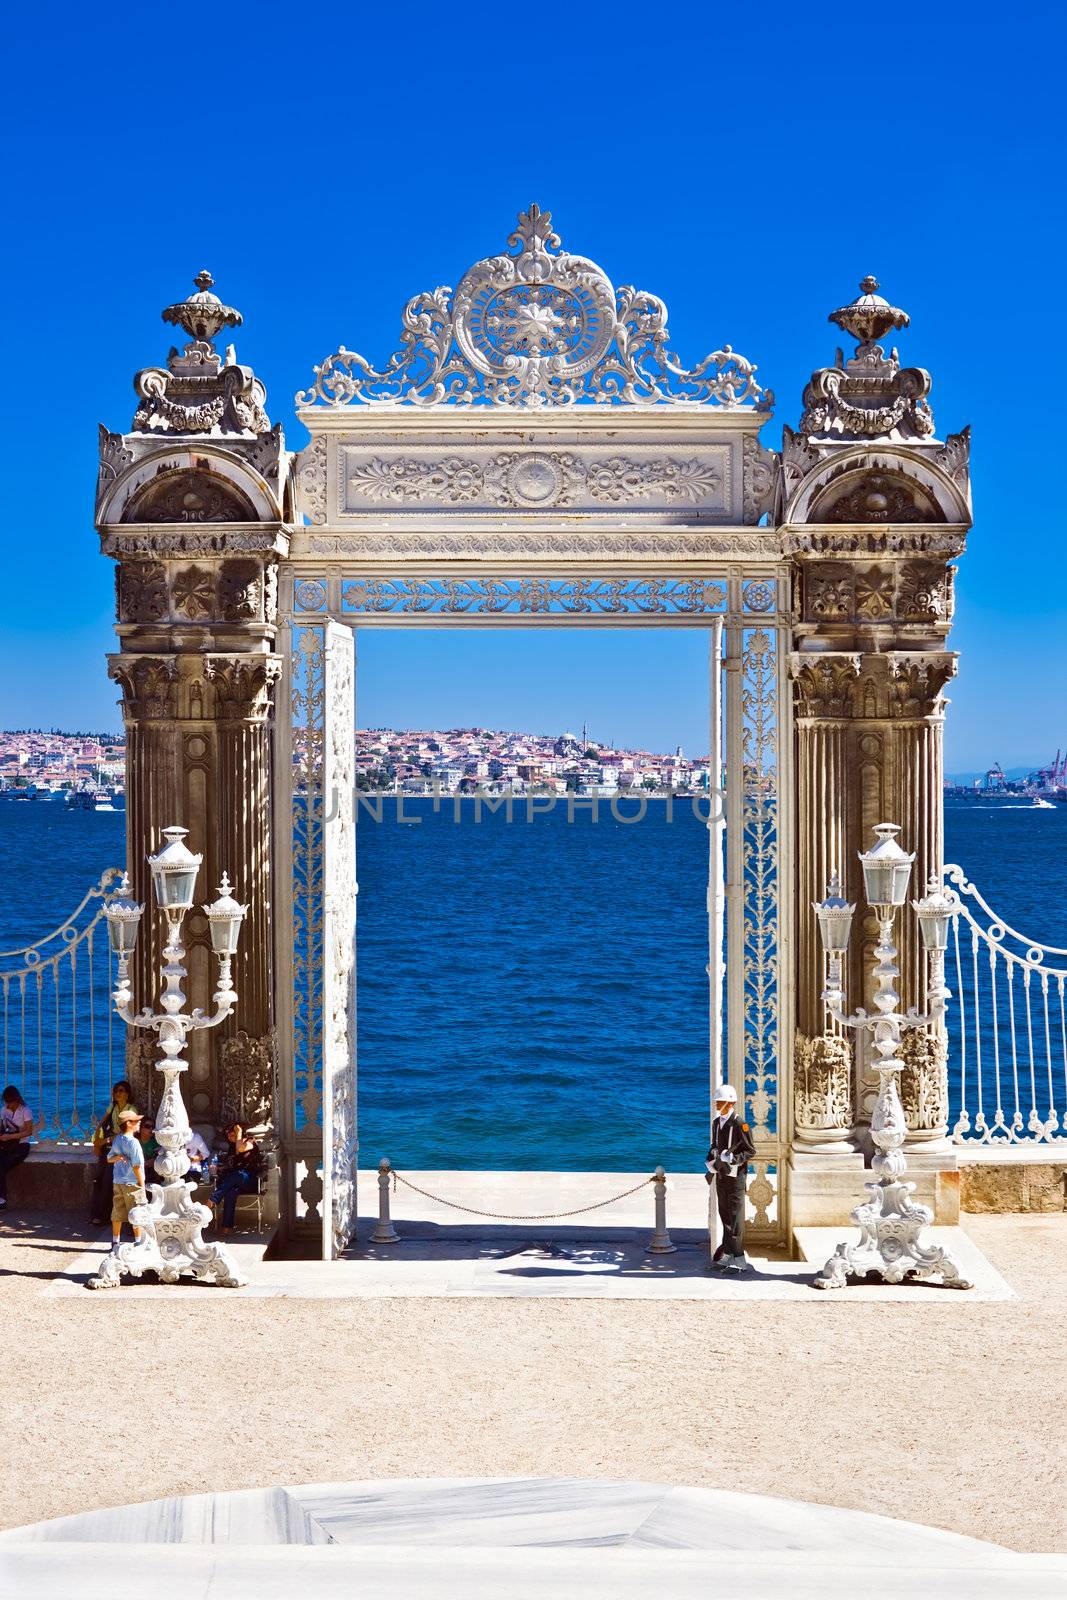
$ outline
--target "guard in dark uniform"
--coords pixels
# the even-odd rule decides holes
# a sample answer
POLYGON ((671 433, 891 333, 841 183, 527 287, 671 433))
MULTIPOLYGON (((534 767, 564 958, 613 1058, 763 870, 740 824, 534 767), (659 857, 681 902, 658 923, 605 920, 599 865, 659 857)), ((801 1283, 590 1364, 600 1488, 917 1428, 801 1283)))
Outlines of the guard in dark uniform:
POLYGON ((718 1213, 722 1229, 722 1239, 712 1258, 714 1262, 740 1267, 744 1264, 743 1237, 747 1168, 756 1151, 748 1125, 736 1116, 737 1094, 729 1085, 719 1087, 716 1096, 716 1116, 713 1122, 711 1144, 708 1154, 706 1176, 708 1183, 715 1181, 718 1213))

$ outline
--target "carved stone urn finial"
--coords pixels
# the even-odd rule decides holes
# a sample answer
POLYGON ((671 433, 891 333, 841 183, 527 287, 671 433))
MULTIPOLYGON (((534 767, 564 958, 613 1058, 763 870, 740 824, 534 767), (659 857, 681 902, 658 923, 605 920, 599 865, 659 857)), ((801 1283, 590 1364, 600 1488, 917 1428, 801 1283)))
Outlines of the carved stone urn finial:
POLYGON ((223 304, 217 295, 211 292, 214 281, 209 271, 203 269, 193 280, 198 290, 185 300, 168 306, 162 311, 162 320, 180 326, 195 340, 210 343, 224 326, 236 327, 242 324, 243 317, 236 309, 223 304))
POLYGON ((873 344, 892 330, 903 329, 909 325, 910 317, 906 312, 892 305, 876 292, 879 287, 878 280, 871 274, 862 279, 860 296, 853 302, 830 313, 828 320, 836 324, 855 338, 862 348, 873 344))

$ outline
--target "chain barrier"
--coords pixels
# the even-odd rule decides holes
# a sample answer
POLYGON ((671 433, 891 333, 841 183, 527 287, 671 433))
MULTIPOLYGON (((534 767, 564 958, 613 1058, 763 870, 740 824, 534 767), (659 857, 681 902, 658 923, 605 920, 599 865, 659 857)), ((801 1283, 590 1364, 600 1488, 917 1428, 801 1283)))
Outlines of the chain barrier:
POLYGON ((579 1215, 598 1209, 634 1195, 650 1183, 656 1183, 656 1175, 651 1175, 626 1191, 597 1202, 572 1210, 555 1213, 524 1215, 503 1214, 475 1208, 445 1199, 421 1188, 397 1172, 395 1168, 390 1167, 395 1194, 398 1181, 424 1197, 450 1208, 470 1214, 495 1220, 518 1221, 555 1220, 579 1215))

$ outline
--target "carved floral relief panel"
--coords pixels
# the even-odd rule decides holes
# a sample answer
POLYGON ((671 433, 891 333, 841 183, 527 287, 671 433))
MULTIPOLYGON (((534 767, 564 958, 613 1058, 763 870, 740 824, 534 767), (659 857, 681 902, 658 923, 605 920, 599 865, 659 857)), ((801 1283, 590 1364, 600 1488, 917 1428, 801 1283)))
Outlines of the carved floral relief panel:
MULTIPOLYGON (((616 451, 584 446, 519 450, 479 446, 461 447, 445 455, 438 448, 343 446, 338 454, 340 516, 403 511, 526 512, 565 510, 600 513, 632 508, 636 511, 682 511, 719 520, 739 520, 740 512, 733 504, 733 476, 730 445, 676 446, 626 444, 616 451)), ((316 484, 305 474, 301 480, 305 493, 316 484)))

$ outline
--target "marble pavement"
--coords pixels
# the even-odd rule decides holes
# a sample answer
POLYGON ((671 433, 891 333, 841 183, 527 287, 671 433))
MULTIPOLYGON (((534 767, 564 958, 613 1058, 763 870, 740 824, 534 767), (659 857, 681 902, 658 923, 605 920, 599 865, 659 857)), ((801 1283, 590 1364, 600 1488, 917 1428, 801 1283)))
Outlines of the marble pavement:
MULTIPOLYGON (((698 1173, 674 1176, 668 1182, 668 1223, 676 1253, 652 1256, 646 1249, 654 1228, 652 1184, 625 1200, 577 1217, 519 1222, 463 1214, 400 1185, 391 1200, 400 1242, 383 1247, 369 1243, 378 1195, 376 1172, 360 1173, 361 1218, 357 1246, 340 1262, 264 1259, 264 1239, 236 1233, 234 1249, 249 1285, 241 1290, 216 1290, 214 1286, 124 1282, 122 1292, 144 1297, 192 1296, 218 1292, 246 1297, 325 1298, 431 1296, 495 1296, 667 1299, 832 1300, 836 1298, 968 1303, 1012 1298, 1012 1290, 961 1228, 930 1228, 929 1239, 948 1246, 975 1287, 966 1292, 922 1284, 855 1284, 826 1296, 812 1287, 812 1279, 841 1238, 859 1237, 853 1226, 798 1230, 802 1259, 750 1247, 750 1268, 740 1280, 709 1271, 706 1186, 698 1173)), ((633 1186, 641 1174, 474 1172, 411 1172, 411 1181, 436 1194, 492 1213, 523 1214, 570 1210, 633 1186)), ((47 1296, 79 1294, 100 1260, 99 1250, 82 1253, 42 1292, 47 1296)))

